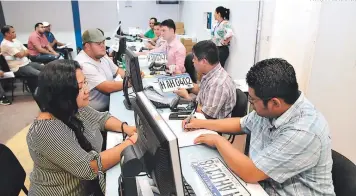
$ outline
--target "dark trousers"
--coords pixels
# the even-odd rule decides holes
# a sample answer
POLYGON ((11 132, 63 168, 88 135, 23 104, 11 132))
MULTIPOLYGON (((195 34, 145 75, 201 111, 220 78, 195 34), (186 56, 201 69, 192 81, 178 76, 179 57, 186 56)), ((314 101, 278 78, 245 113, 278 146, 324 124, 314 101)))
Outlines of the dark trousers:
POLYGON ((45 64, 58 59, 61 56, 57 56, 50 54, 40 54, 36 56, 29 56, 30 60, 34 62, 43 63, 45 64))
POLYGON ((71 48, 66 48, 58 49, 59 48, 55 49, 56 52, 61 54, 62 55, 64 59, 70 59, 71 61, 71 57, 70 53, 74 50, 71 48))
POLYGON ((14 76, 22 77, 26 77, 28 86, 32 94, 33 93, 34 93, 38 85, 38 76, 43 68, 44 68, 44 65, 34 62, 30 62, 30 63, 24 66, 19 68, 19 70, 14 73, 16 75, 14 76))
POLYGON ((219 56, 220 63, 223 68, 225 65, 225 63, 229 55, 229 47, 227 46, 218 46, 219 56))

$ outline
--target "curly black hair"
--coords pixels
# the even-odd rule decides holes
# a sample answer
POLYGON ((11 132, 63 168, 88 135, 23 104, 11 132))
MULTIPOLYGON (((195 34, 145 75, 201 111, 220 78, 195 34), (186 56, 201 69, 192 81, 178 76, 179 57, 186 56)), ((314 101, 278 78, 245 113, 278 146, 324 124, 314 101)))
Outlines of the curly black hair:
POLYGON ((273 58, 269 59, 263 60, 253 65, 247 74, 246 79, 248 86, 254 89, 256 96, 263 100, 265 106, 269 100, 272 98, 280 98, 284 100, 288 104, 292 104, 298 99, 299 95, 298 85, 296 77, 295 71, 292 65, 285 60, 280 58, 273 58))

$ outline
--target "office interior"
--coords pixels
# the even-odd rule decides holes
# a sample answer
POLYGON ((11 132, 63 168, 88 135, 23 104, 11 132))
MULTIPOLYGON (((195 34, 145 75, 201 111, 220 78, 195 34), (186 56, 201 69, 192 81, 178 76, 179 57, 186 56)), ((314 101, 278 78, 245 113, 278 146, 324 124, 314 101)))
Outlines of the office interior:
MULTIPOLYGON (((267 58, 282 58, 288 61, 295 69, 300 91, 306 96, 325 117, 330 126, 332 142, 332 148, 356 164, 356 155, 354 151, 356 147, 355 116, 356 104, 353 100, 356 95, 356 76, 356 29, 354 25, 356 21, 356 2, 352 1, 274 0, 248 1, 237 0, 181 1, 173 1, 167 4, 161 4, 154 0, 140 1, 119 0, 115 1, 1 1, 1 25, 11 25, 16 28, 17 38, 23 43, 27 43, 28 37, 34 29, 34 25, 38 22, 48 21, 52 26, 52 31, 58 40, 64 43, 71 43, 70 47, 74 49, 71 54, 74 59, 77 54, 77 48, 82 47, 80 43, 81 35, 86 29, 99 28, 103 30, 106 37, 113 37, 120 20, 123 32, 133 27, 137 27, 145 31, 148 27, 148 22, 151 17, 155 17, 160 21, 170 19, 184 24, 184 36, 190 38, 196 42, 210 39, 211 29, 207 28, 207 12, 214 13, 216 7, 223 6, 230 9, 230 22, 235 35, 230 44, 230 54, 226 62, 225 69, 234 80, 244 80, 248 71, 256 63, 267 58)), ((26 181, 25 186, 29 187, 29 176, 33 166, 26 145, 26 132, 39 110, 36 103, 26 92, 22 93, 22 86, 19 85, 11 106, 0 106, 0 138, 2 133, 9 132, 7 127, 14 127, 13 123, 17 122, 21 123, 21 119, 29 119, 23 126, 10 133, 0 141, 11 148, 26 170, 26 181), (31 111, 21 114, 22 96, 30 97, 23 101, 30 105, 31 111), (12 118, 7 123, 6 118, 12 118)), ((245 145, 245 136, 236 138, 235 146, 243 152, 245 145)), ((106 188, 107 195, 119 195, 113 191, 106 188)), ((111 181, 118 176, 110 176, 111 181)), ((6 92, 10 97, 12 92, 6 92)), ((108 39, 107 46, 111 43, 108 39)), ((115 168, 118 172, 121 168, 115 168)))

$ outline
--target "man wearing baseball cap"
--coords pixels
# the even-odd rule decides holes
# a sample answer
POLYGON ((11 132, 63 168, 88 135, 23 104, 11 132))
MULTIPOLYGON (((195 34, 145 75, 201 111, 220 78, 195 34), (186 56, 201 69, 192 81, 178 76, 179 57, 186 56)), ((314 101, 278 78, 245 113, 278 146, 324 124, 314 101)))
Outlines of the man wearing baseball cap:
POLYGON ((126 72, 122 69, 117 67, 113 62, 106 54, 105 39, 104 34, 102 30, 95 28, 97 29, 89 29, 84 32, 82 36, 83 49, 77 56, 75 60, 79 62, 82 67, 82 69, 88 83, 88 87, 90 92, 90 106, 95 109, 99 111, 108 111, 110 98, 110 93, 122 90, 123 88, 123 83, 120 77, 123 78, 126 72), (114 80, 117 75, 120 81, 114 80))
POLYGON ((45 30, 44 34, 46 37, 50 45, 55 51, 63 54, 64 55, 64 59, 68 59, 69 55, 69 52, 71 52, 74 50, 71 48, 65 48, 59 49, 56 47, 60 46, 64 46, 65 44, 58 41, 56 39, 54 35, 51 31, 51 24, 48 22, 44 22, 42 23, 45 30))

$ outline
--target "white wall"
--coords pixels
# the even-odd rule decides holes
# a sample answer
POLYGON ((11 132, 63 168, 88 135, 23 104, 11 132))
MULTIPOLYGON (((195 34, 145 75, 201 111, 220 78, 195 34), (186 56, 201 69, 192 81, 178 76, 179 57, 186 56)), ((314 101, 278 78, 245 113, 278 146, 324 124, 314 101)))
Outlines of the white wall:
POLYGON ((291 1, 281 0, 271 0, 269 1, 264 1, 263 6, 263 14, 261 36, 259 54, 259 60, 273 57, 285 59, 294 66, 296 72, 299 85, 301 90, 304 91, 307 89, 307 82, 312 64, 312 60, 318 27, 321 3, 308 0, 291 1))
POLYGON ((310 79, 309 87, 307 93, 308 97, 325 116, 329 123, 332 134, 333 148, 352 160, 356 165, 356 125, 355 123, 356 117, 355 113, 356 109, 355 96, 356 98, 356 35, 356 2, 337 2, 331 2, 323 3, 320 15, 320 24, 315 49, 315 54, 310 79))
POLYGON ((117 12, 117 1, 80 1, 79 6, 81 21, 81 27, 82 31, 83 31, 89 28, 95 28, 99 27, 104 31, 107 36, 111 36, 115 30, 118 24, 118 21, 122 20, 122 26, 124 31, 128 29, 128 27, 139 27, 145 30, 149 28, 148 24, 151 17, 156 17, 160 21, 167 19, 171 19, 177 22, 179 11, 179 5, 175 4, 169 5, 156 4, 156 1, 150 0, 152 1, 132 1, 132 7, 125 7, 125 1, 119 1, 119 12, 117 12))
POLYGON ((27 44, 28 38, 31 32, 33 32, 35 24, 38 22, 49 21, 52 25, 52 30, 58 41, 66 43, 71 42, 75 48, 75 39, 73 22, 72 15, 72 9, 70 1, 58 1, 54 2, 46 1, 2 1, 3 8, 6 24, 14 26, 14 27, 17 32, 17 37, 23 44, 27 44))
POLYGON ((226 68, 230 75, 235 79, 244 79, 247 72, 254 62, 257 26, 258 8, 258 1, 247 1, 226 0, 222 1, 184 1, 180 9, 181 22, 184 22, 186 34, 197 38, 198 41, 208 39, 210 39, 210 33, 206 29, 204 12, 210 12, 214 13, 216 7, 223 6, 230 9, 230 19, 235 35, 231 42, 230 50, 230 54, 226 64, 226 68))

